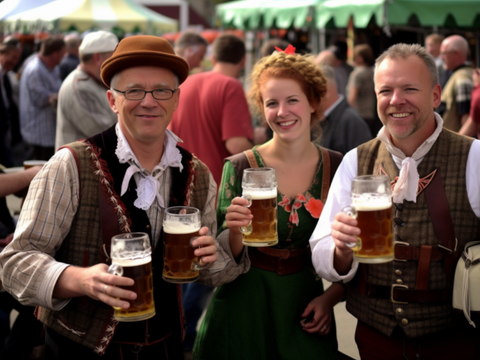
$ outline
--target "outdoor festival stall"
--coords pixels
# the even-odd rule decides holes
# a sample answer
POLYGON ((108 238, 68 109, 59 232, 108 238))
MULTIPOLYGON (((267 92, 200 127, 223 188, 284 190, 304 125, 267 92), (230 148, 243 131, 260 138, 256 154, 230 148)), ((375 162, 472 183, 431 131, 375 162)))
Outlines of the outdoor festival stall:
POLYGON ((55 0, 34 9, 8 16, 4 21, 4 27, 7 32, 33 33, 38 31, 59 32, 75 31, 80 32, 91 30, 101 29, 115 32, 153 34, 157 35, 167 32, 175 32, 178 28, 177 21, 159 14, 132 0, 55 0))

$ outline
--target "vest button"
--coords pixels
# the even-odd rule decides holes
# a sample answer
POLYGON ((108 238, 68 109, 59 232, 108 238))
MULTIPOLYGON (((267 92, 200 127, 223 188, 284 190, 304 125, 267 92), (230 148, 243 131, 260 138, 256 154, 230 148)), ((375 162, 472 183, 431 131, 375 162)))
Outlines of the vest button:
POLYGON ((151 228, 150 224, 149 226, 148 224, 146 227, 147 230, 150 230, 151 228))
POLYGON ((401 270, 397 269, 396 271, 395 269, 395 274, 399 276, 401 276, 403 274, 401 270))
POLYGON ((397 308, 396 311, 397 314, 401 315, 403 313, 403 309, 401 308, 397 308))
POLYGON ((408 325, 409 322, 408 319, 404 318, 401 320, 401 325, 405 326, 408 325))
POLYGON ((397 279, 396 282, 398 284, 403 284, 403 280, 399 279, 397 279))

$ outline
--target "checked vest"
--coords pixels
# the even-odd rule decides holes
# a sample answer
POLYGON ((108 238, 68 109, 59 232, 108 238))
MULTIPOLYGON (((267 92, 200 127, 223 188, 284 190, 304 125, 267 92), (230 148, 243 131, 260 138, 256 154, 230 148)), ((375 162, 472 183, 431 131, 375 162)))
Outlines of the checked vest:
MULTIPOLYGON (((91 138, 66 145, 75 155, 79 171, 80 191, 79 205, 70 231, 55 256, 56 260, 85 268, 102 262, 109 264, 105 253, 109 254, 110 239, 102 234, 102 227, 112 226, 112 221, 105 226, 100 209, 108 209, 113 215, 113 226, 116 233, 133 232, 146 232, 151 237, 151 227, 146 212, 133 206, 136 196, 136 183, 132 176, 127 192, 121 197, 119 196, 122 179, 129 164, 120 164, 115 154, 117 139, 114 126, 106 131, 91 138), (108 202, 107 206, 100 207, 102 195, 103 191, 108 202)), ((99 355, 103 355, 111 341, 149 346, 172 336, 180 345, 183 340, 183 310, 181 300, 181 290, 179 285, 167 283, 162 279, 163 259, 163 243, 160 239, 156 248, 152 249, 152 263, 154 282, 154 295, 156 314, 153 318, 143 321, 128 323, 119 323, 113 317, 113 309, 105 304, 87 297, 73 298, 60 312, 38 307, 37 316, 44 324, 58 333, 82 345, 90 348, 99 355)), ((196 207, 203 211, 209 188, 209 170, 204 164, 186 150, 179 148, 182 155, 183 172, 171 167, 172 181, 169 206, 180 205, 187 205, 196 207)))
MULTIPOLYGON (((439 170, 452 220, 455 236, 458 241, 458 251, 462 251, 467 242, 480 238, 480 221, 472 210, 467 194, 466 183, 466 165, 472 140, 444 129, 430 151, 418 166, 420 178, 416 203, 404 200, 402 204, 393 204, 394 229, 394 241, 402 242, 408 246, 430 245, 435 249, 438 245, 427 204, 424 190, 428 187, 435 170, 439 170)), ((456 317, 450 300, 431 302, 409 302, 405 304, 394 302, 389 298, 376 298, 360 291, 362 282, 359 278, 366 279, 366 283, 378 288, 386 288, 400 284, 409 289, 416 289, 418 260, 395 260, 387 263, 370 265, 361 264, 353 281, 347 284, 347 310, 363 322, 388 336, 399 326, 411 338, 429 334, 455 326, 456 317)), ((399 175, 399 171, 382 141, 375 139, 358 147, 357 151, 358 163, 358 175, 379 174, 387 174, 392 181, 399 175)), ((428 270, 428 289, 445 289, 450 296, 452 289, 445 272, 444 258, 436 259, 431 258, 428 270)))

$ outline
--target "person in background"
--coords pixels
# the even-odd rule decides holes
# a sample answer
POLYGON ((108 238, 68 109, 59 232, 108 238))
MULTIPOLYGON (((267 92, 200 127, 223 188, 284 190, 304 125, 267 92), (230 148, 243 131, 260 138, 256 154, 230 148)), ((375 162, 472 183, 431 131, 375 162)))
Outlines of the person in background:
POLYGON ((10 78, 8 73, 14 69, 20 59, 22 49, 20 41, 15 38, 9 38, 0 45, 0 163, 7 167, 12 167, 14 163, 12 152, 12 146, 21 141, 21 137, 19 123, 18 107, 15 101, 10 78))
POLYGON ((371 47, 367 44, 359 44, 354 47, 354 61, 355 67, 349 78, 346 92, 349 105, 356 110, 369 126, 372 135, 376 135, 382 126, 381 122, 378 118, 376 112, 376 103, 373 76, 373 66, 375 59, 371 47))
POLYGON ((335 76, 336 74, 337 89, 340 94, 345 95, 349 77, 352 72, 354 68, 347 62, 347 58, 348 46, 345 40, 338 40, 334 42, 333 46, 328 47, 332 52, 335 58, 334 62, 335 76))
POLYGON ((195 344, 193 354, 193 359, 228 359, 233 360, 256 359, 262 360, 311 359, 336 359, 338 355, 333 306, 344 298, 344 290, 341 284, 334 284, 324 292, 322 280, 314 275, 311 267, 308 240, 321 212, 328 190, 330 179, 335 170, 325 164, 331 161, 330 153, 310 142, 311 124, 319 120, 321 115, 317 109, 326 90, 326 80, 310 55, 295 54, 290 45, 285 51, 275 53, 260 60, 253 68, 250 95, 252 105, 262 114, 274 132, 273 139, 248 151, 248 158, 244 153, 229 157, 225 163, 218 197, 217 218, 220 227, 218 239, 229 239, 234 258, 248 255, 251 263, 249 271, 217 289, 200 328, 195 344), (278 245, 260 248, 244 247, 239 227, 248 225, 253 216, 247 206, 248 200, 241 198, 242 171, 249 166, 249 162, 255 166, 275 168, 278 185, 278 245))
POLYGON ((466 320, 462 312, 456 313, 452 306, 452 285, 456 262, 466 243, 480 238, 480 173, 477 166, 480 153, 480 142, 443 129, 443 120, 434 110, 441 102, 441 90, 433 57, 421 45, 397 44, 385 51, 376 61, 374 80, 378 106, 378 113, 384 125, 375 139, 347 153, 337 172, 319 222, 310 240, 313 263, 318 274, 330 281, 346 283, 347 287, 346 309, 358 319, 355 338, 362 360, 385 360, 424 359, 447 360, 455 359, 470 360, 480 359, 479 334, 466 320), (359 264, 353 257, 353 251, 349 244, 356 243, 361 231, 356 220, 341 211, 351 203, 351 183, 354 176, 386 174, 392 180, 393 194, 393 234, 395 257, 394 261, 378 264, 359 264))
POLYGON ((452 74, 442 90, 441 105, 437 110, 444 120, 444 127, 453 131, 459 131, 468 118, 470 110, 471 94, 473 87, 472 77, 473 75, 473 68, 467 64, 469 49, 467 41, 462 37, 458 35, 453 35, 443 40, 441 47, 441 56, 445 64, 446 69, 452 71, 452 74))
POLYGON ((131 36, 120 41, 112 56, 103 63, 101 70, 102 81, 109 89, 107 95, 112 111, 118 115, 118 123, 102 133, 60 149, 35 177, 31 184, 21 212, 14 239, 0 255, 0 274, 4 288, 23 304, 40 306, 36 315, 45 325, 45 358, 53 360, 78 359, 109 359, 162 360, 183 358, 183 314, 178 286, 164 281, 162 277, 163 261, 162 222, 165 208, 174 205, 192 205, 201 211, 203 227, 199 231, 200 236, 192 242, 201 265, 215 264, 199 273, 199 280, 215 286, 244 271, 243 260, 238 263, 230 257, 228 243, 223 248, 214 239, 216 228, 215 209, 216 187, 208 168, 190 153, 176 146, 179 138, 166 129, 179 102, 178 86, 188 77, 189 65, 175 54, 169 42, 158 36, 131 36), (148 320, 135 322, 117 322, 113 316, 113 307, 127 309, 138 294, 125 288, 133 285, 133 279, 108 273, 109 254, 105 246, 109 245, 113 234, 143 232, 148 234, 154 251, 152 255, 153 283, 156 315, 148 320))
POLYGON ((25 142, 33 147, 34 150, 33 155, 36 160, 47 160, 54 154, 54 150, 56 129, 56 112, 58 92, 62 83, 57 65, 59 64, 65 52, 65 44, 63 39, 55 37, 49 37, 43 40, 39 54, 29 62, 23 71, 20 81, 20 124, 21 132, 25 142))
POLYGON ((320 105, 323 117, 318 124, 321 130, 320 134, 316 134, 312 125, 312 140, 321 146, 345 154, 352 149, 363 143, 372 139, 372 135, 369 128, 366 123, 360 116, 355 109, 349 106, 344 96, 337 92, 335 73, 333 68, 328 66, 322 66, 321 70, 327 81, 327 91, 320 105))
POLYGON ((180 87, 182 94, 182 100, 168 128, 181 138, 183 142, 182 147, 196 154, 209 168, 217 184, 220 184, 224 158, 251 148, 252 144, 253 132, 250 114, 242 85, 238 78, 244 66, 246 53, 244 41, 235 35, 225 34, 215 40, 213 44, 212 59, 214 67, 211 71, 190 75, 180 87))
POLYGON ((82 41, 77 33, 72 33, 64 37, 64 41, 66 46, 66 53, 60 62, 59 67, 61 80, 64 81, 67 76, 75 69, 76 69, 80 62, 79 53, 79 47, 82 41))
POLYGON ((444 36, 439 34, 434 33, 429 35, 425 39, 425 47, 427 51, 431 54, 435 61, 437 69, 438 74, 439 82, 442 88, 448 80, 448 78, 451 74, 450 70, 448 76, 446 76, 443 59, 440 55, 440 50, 441 44, 444 39, 444 36), (447 78, 444 80, 444 76, 447 78))
POLYGON ((474 87, 472 91, 471 100, 470 112, 469 116, 467 120, 460 130, 458 134, 476 137, 478 139, 480 139, 480 69, 476 68, 473 72, 472 78, 474 87))
MULTIPOLYGON (((0 291, 0 359, 5 360, 27 360, 31 354, 34 347, 40 340, 43 329, 43 325, 34 316, 35 307, 22 305, 13 297, 8 292, 0 291), (12 310, 16 310, 18 314, 13 324, 10 323, 10 315, 12 310)), ((12 194, 20 193, 27 188, 34 177, 40 170, 42 166, 35 166, 25 170, 11 173, 4 173, 0 169, 0 252, 12 241, 15 229, 15 222, 11 215, 7 205, 5 197, 12 194)))
POLYGON ((185 59, 189 65, 191 71, 200 66, 203 59, 207 50, 208 44, 207 40, 197 33, 190 31, 182 33, 180 37, 175 41, 174 46, 175 53, 185 59))
MULTIPOLYGON (((208 166, 216 183, 220 184, 224 159, 229 156, 251 148, 252 144, 253 132, 249 110, 241 82, 237 79, 244 66, 245 58, 245 45, 242 39, 230 34, 225 34, 214 40, 213 47, 212 60, 214 65, 213 70, 190 75, 180 87, 182 94, 182 100, 173 116, 169 128, 184 141, 181 146, 193 153, 208 166)), ((190 353, 197 333, 196 329, 198 320, 207 304, 207 300, 213 289, 197 283, 190 283, 183 287, 184 291, 184 302, 187 325, 185 341, 185 350, 190 353)))
POLYGON ((79 66, 64 80, 60 88, 58 101, 55 145, 57 149, 61 146, 77 140, 87 138, 107 129, 116 123, 117 117, 115 113, 111 111, 106 94, 107 89, 101 80, 100 73, 102 63, 111 56, 118 43, 118 39, 115 34, 101 30, 92 32, 85 36, 79 49, 81 61, 79 66))

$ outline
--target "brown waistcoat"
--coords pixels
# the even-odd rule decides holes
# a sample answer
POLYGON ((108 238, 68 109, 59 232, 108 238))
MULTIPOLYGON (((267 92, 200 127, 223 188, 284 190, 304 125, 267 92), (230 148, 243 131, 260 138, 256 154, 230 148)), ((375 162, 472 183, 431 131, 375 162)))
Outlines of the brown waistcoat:
MULTIPOLYGON (((78 161, 80 186, 81 191, 78 208, 69 233, 63 242, 55 257, 59 261, 77 266, 86 267, 103 262, 103 243, 100 218, 98 164, 102 163, 102 169, 106 170, 113 165, 111 160, 100 162, 96 161, 92 154, 99 156, 101 151, 94 150, 83 142, 76 142, 68 145, 74 152, 78 161)), ((113 309, 105 304, 86 297, 73 298, 61 311, 54 311, 44 308, 37 308, 37 316, 44 324, 58 333, 82 345, 90 348, 98 354, 102 355, 112 339, 119 323, 113 318, 113 309)), ((170 203, 180 200, 176 205, 187 205, 196 207, 203 211, 209 187, 209 170, 202 162, 182 149, 180 149, 183 155, 184 173, 180 176, 185 176, 186 188, 174 190, 178 185, 179 181, 175 182, 175 176, 172 177, 172 189, 170 203), (182 193, 181 199, 175 199, 173 195, 182 193)), ((128 208, 138 211, 132 208, 132 204, 125 204, 118 195, 110 178, 110 189, 123 210, 117 213, 119 225, 119 232, 138 231, 149 232, 149 225, 139 230, 138 225, 132 224, 128 208)), ((181 330, 183 313, 181 299, 176 297, 181 293, 174 285, 170 296, 177 299, 179 311, 176 328, 181 330)), ((156 298, 156 316, 173 309, 162 309, 156 298)), ((161 278, 161 268, 154 274, 159 282, 161 278)), ((160 247, 158 254, 163 252, 160 247)), ((149 339, 154 343, 156 339, 149 339)), ((122 180, 113 179, 118 182, 122 180)), ((128 325, 134 323, 124 323, 128 325)))
MULTIPOLYGON (((399 261, 395 260, 388 263, 362 266, 354 280, 348 285, 347 308, 358 319, 389 336, 397 326, 401 327, 408 337, 416 337, 436 332, 454 326, 454 313, 451 303, 418 303, 398 304, 386 299, 370 298, 359 292, 358 281, 360 271, 365 271, 367 283, 384 286, 401 283, 407 285, 409 289, 415 289, 416 283, 417 261, 399 261)), ((454 226, 454 231, 461 250, 467 242, 480 238, 480 222, 472 210, 467 194, 466 185, 466 165, 472 139, 461 136, 444 129, 430 151, 418 166, 418 171, 421 179, 426 177, 436 169, 440 169, 449 208, 454 226)), ((405 200, 401 206, 394 205, 394 218, 402 219, 403 225, 394 225, 394 240, 406 242, 412 245, 438 245, 425 199, 425 192, 420 192, 417 196, 416 203, 405 200)), ((358 175, 377 174, 383 171, 393 180, 398 176, 399 171, 384 144, 375 139, 358 147, 358 175)), ((428 289, 443 289, 448 286, 443 261, 431 261, 428 285, 428 289)))

